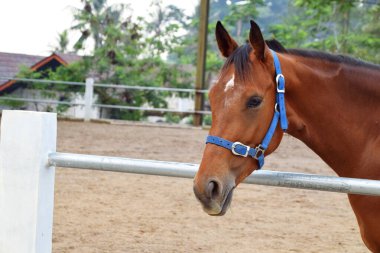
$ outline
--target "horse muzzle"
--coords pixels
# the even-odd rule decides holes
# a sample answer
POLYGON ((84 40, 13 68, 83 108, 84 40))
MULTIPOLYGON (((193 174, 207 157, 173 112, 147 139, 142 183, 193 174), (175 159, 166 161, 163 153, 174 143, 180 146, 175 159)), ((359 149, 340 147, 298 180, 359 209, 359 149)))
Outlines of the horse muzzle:
POLYGON ((219 180, 215 179, 211 179, 204 182, 205 183, 199 184, 195 179, 193 189, 195 195, 202 205, 203 209, 207 214, 215 216, 220 216, 225 214, 231 202, 234 188, 235 188, 235 184, 233 181, 222 184, 219 180))

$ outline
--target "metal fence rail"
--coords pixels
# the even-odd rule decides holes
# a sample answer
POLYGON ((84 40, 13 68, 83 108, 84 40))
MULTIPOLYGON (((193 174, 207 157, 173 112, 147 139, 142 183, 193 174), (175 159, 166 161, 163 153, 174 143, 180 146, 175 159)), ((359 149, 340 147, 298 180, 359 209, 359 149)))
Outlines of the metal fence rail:
POLYGON ((10 101, 29 102, 33 103, 50 104, 59 104, 77 106, 84 106, 84 103, 77 103, 65 101, 51 100, 37 99, 21 98, 2 96, 0 96, 0 100, 10 101))
POLYGON ((19 78, 5 77, 0 77, 0 79, 17 81, 26 82, 36 83, 51 84, 61 84, 77 86, 85 86, 85 82, 81 82, 65 81, 50 80, 40 79, 19 78))
MULTIPOLYGON (((154 175, 174 177, 193 178, 197 171, 199 165, 195 164, 160 161, 146 160, 115 157, 65 153, 51 153, 49 156, 49 164, 52 166, 73 168, 120 172, 154 175)), ((380 181, 374 180, 325 176, 310 174, 284 172, 264 170, 256 170, 243 183, 272 186, 307 189, 325 191, 356 194, 380 196, 380 181)))
MULTIPOLYGON (((138 90, 162 91, 176 92, 199 93, 208 93, 208 90, 201 90, 185 88, 174 88, 166 87, 144 86, 136 86, 124 84, 112 84, 98 83, 94 83, 93 85, 94 87, 109 88, 123 89, 138 90)), ((60 81, 54 80, 35 79, 23 78, 18 78, 0 77, 0 79, 9 80, 11 80, 23 82, 38 83, 45 84, 62 84, 74 86, 85 86, 85 82, 60 81)))
POLYGON ((98 104, 94 104, 92 105, 96 107, 109 108, 117 109, 132 110, 146 111, 159 112, 179 113, 188 114, 195 114, 193 113, 208 115, 212 113, 209 111, 196 111, 192 110, 190 111, 180 110, 176 110, 164 108, 159 108, 139 107, 130 106, 116 105, 98 104))
POLYGON ((160 91, 181 92, 194 93, 208 93, 208 90, 199 90, 195 89, 177 88, 162 87, 146 86, 133 86, 121 84, 94 84, 94 87, 111 88, 124 89, 137 90, 141 90, 160 91))
POLYGON ((133 90, 142 90, 162 92, 176 92, 199 93, 205 94, 209 90, 202 90, 178 88, 159 87, 147 86, 133 86, 122 84, 95 84, 93 78, 87 78, 85 83, 81 82, 59 81, 22 78, 8 78, 0 77, 0 79, 6 79, 25 82, 48 84, 60 84, 78 86, 84 86, 84 103, 76 103, 68 101, 47 100, 43 99, 24 98, 14 97, 0 96, 0 100, 5 101, 15 101, 48 104, 59 104, 75 106, 84 106, 84 118, 87 122, 92 118, 91 114, 92 108, 96 107, 103 108, 108 108, 124 110, 146 111, 150 112, 171 113, 189 114, 198 115, 208 115, 212 112, 201 110, 180 110, 164 108, 139 107, 135 106, 102 104, 98 104, 93 101, 94 87, 105 88, 124 89, 133 90))
MULTIPOLYGON (((117 105, 97 104, 93 104, 90 106, 94 107, 109 108, 127 110, 149 111, 154 112, 163 112, 174 113, 193 114, 195 113, 207 115, 211 114, 211 112, 209 111, 196 111, 192 110, 190 111, 180 110, 176 110, 164 108, 159 108, 139 107, 129 106, 117 105)), ((40 99, 18 98, 12 97, 0 96, 0 100, 7 101, 12 101, 27 102, 43 104, 58 104, 74 106, 85 106, 85 103, 77 103, 65 101, 49 100, 40 99)))

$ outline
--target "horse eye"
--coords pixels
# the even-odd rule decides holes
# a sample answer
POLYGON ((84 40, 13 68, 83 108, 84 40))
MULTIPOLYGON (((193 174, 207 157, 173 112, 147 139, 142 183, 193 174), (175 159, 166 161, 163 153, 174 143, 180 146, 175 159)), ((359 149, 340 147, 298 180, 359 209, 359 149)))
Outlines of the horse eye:
POLYGON ((250 98, 249 99, 247 102, 247 108, 254 108, 258 107, 261 103, 262 102, 262 98, 257 96, 254 96, 250 98))

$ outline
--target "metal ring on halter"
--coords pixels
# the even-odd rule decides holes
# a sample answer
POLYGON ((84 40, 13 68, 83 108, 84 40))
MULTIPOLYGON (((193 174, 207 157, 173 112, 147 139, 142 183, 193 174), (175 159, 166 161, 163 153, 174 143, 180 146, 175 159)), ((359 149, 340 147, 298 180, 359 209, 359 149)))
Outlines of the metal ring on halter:
POLYGON ((256 151, 254 156, 253 156, 257 161, 261 155, 264 155, 265 151, 264 147, 263 149, 260 143, 255 149, 256 151))
POLYGON ((285 93, 285 86, 283 89, 279 89, 279 78, 283 78, 285 81, 285 76, 284 78, 283 74, 278 74, 276 77, 277 91, 279 93, 285 93))
POLYGON ((279 107, 278 103, 275 103, 274 110, 275 108, 275 112, 279 112, 279 110, 278 105, 279 107))

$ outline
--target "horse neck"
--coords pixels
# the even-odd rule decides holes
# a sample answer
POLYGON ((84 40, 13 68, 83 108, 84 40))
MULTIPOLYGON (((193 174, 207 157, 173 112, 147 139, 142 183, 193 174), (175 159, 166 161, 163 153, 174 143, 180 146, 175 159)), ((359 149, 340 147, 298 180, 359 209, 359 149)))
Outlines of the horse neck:
POLYGON ((376 148, 380 148, 380 85, 374 82, 380 79, 380 74, 379 70, 326 61, 291 55, 281 55, 280 60, 286 80, 286 104, 289 123, 288 133, 302 141, 321 157, 339 176, 348 176, 365 177, 369 173, 357 169, 365 167, 369 157, 376 157, 376 148))

